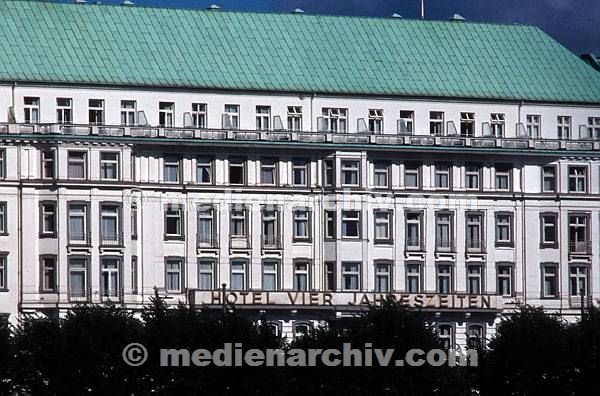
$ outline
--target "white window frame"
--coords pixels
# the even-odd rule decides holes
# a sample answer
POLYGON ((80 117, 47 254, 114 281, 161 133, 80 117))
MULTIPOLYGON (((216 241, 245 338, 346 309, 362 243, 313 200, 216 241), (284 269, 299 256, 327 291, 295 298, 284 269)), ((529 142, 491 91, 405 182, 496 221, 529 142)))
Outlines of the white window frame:
POLYGON ((294 263, 294 274, 293 287, 295 291, 307 291, 311 290, 310 262, 306 260, 296 260, 294 263), (304 286, 300 280, 304 278, 305 282, 304 286))
POLYGON ((184 238, 184 211, 183 207, 179 205, 174 205, 169 204, 165 205, 164 218, 164 235, 166 240, 172 239, 176 239, 178 240, 184 238), (169 232, 169 227, 168 225, 169 221, 175 221, 175 232, 169 232))
POLYGON ((345 239, 361 239, 361 212, 357 210, 342 210, 341 216, 342 216, 341 220, 342 226, 341 237, 345 239), (350 224, 355 224, 356 230, 356 235, 350 235, 348 232, 350 224))
POLYGON ((302 131, 302 106, 287 106, 287 119, 288 131, 302 131))
POLYGON ((165 289, 167 293, 181 293, 183 289, 183 262, 181 259, 169 258, 165 260, 165 289), (177 285, 173 285, 170 280, 175 278, 177 285), (176 278, 171 277, 174 275, 176 278), (176 287, 170 287, 172 286, 178 286, 176 287))
POLYGON ((474 137, 475 133, 475 113, 471 112, 460 112, 460 132, 461 136, 466 137, 474 137))
POLYGON ((586 166, 568 166, 568 189, 569 193, 587 193, 587 180, 588 170, 586 166))
POLYGON ((430 135, 435 136, 444 136, 445 132, 445 128, 444 124, 445 118, 445 113, 442 111, 429 111, 429 125, 430 135))
POLYGON ((159 126, 165 128, 171 128, 175 126, 175 102, 170 102, 160 101, 159 104, 158 118, 159 120, 159 126))
POLYGON ((280 282, 279 279, 279 271, 280 265, 279 261, 275 260, 263 260, 262 265, 262 290, 267 291, 278 291, 280 282), (267 277, 271 278, 273 283, 273 287, 266 287, 267 281, 266 283, 267 277))
POLYGON ((528 114, 526 117, 526 130, 529 137, 533 139, 537 139, 541 137, 540 132, 541 134, 541 115, 532 114, 528 114))
POLYGON ((90 125, 104 125, 105 119, 105 101, 102 99, 88 99, 88 119, 90 125))
POLYGON ((567 140, 571 139, 572 123, 572 116, 557 115, 557 138, 563 140, 567 140))
POLYGON ((75 150, 71 151, 68 151, 67 155, 68 169, 67 168, 68 174, 68 179, 77 180, 83 180, 87 179, 88 169, 87 158, 88 160, 88 153, 85 151, 80 151, 75 150), (83 172, 83 176, 79 177, 73 176, 73 172, 71 172, 71 166, 77 166, 82 168, 83 172), (76 155, 81 158, 75 158, 74 155, 76 155))
POLYGON ((120 153, 111 151, 101 151, 100 154, 100 176, 101 180, 120 180, 120 153), (107 177, 107 172, 105 172, 111 168, 114 168, 114 177, 107 177), (112 158, 106 158, 109 156, 115 156, 112 158))
POLYGON ((73 124, 73 119, 72 98, 56 98, 56 105, 57 123, 62 124, 73 124))
POLYGON ((120 118, 122 126, 133 126, 137 125, 137 102, 134 100, 121 100, 120 105, 120 118))
POLYGON ((359 291, 361 288, 361 271, 362 267, 361 262, 342 262, 341 265, 342 266, 341 271, 342 280, 341 285, 342 291, 359 291))
POLYGON ((256 108, 256 131, 269 131, 271 126, 271 106, 259 105, 256 108))
POLYGON ((400 115, 399 113, 400 120, 403 120, 406 126, 408 134, 414 134, 415 130, 414 126, 415 124, 415 112, 412 110, 400 110, 400 115))
POLYGON ((600 139, 600 117, 588 117, 587 125, 588 135, 596 139, 600 139))
POLYGON ((411 293, 421 293, 423 288, 422 268, 423 268, 422 264, 414 263, 406 263, 406 292, 411 293), (416 288, 412 287, 416 285, 416 288))
POLYGON ((383 161, 373 161, 373 186, 379 188, 388 188, 390 184, 389 182, 390 178, 389 176, 390 172, 390 163, 383 161))
POLYGON ((202 157, 197 157, 196 162, 196 183, 198 184, 209 185, 213 184, 213 167, 214 159, 206 156, 200 156, 202 157), (207 169, 208 181, 203 180, 203 169, 207 169))
POLYGON ((341 160, 341 185, 344 187, 356 187, 360 186, 360 160, 341 160), (354 183, 353 181, 357 181, 354 183))
POLYGON ((368 127, 370 133, 379 134, 384 133, 384 117, 382 109, 369 109, 368 127))
POLYGON ((212 290, 216 289, 216 279, 215 275, 216 273, 215 269, 216 263, 214 259, 198 258, 198 288, 201 290, 212 290), (208 279, 209 286, 204 285, 205 281, 208 279))
POLYGON ((490 113, 490 124, 492 136, 497 137, 495 138, 500 138, 504 137, 505 129, 505 113, 490 113))
POLYGON ((224 107, 224 115, 228 117, 230 121, 231 125, 231 129, 239 129, 240 127, 240 105, 238 104, 225 104, 224 107))
POLYGON ((40 123, 40 97, 24 97, 24 123, 29 124, 36 124, 40 123))
POLYGON ((182 160, 180 157, 172 155, 165 155, 163 161, 163 181, 166 183, 180 183, 181 179, 182 160), (168 169, 174 169, 177 171, 173 174, 177 175, 175 180, 170 179, 171 172, 167 172, 168 169))
POLYGON ((231 283, 230 288, 233 290, 247 290, 248 288, 249 277, 248 274, 248 262, 245 260, 241 260, 235 259, 231 261, 230 267, 231 273, 230 272, 231 279, 231 283), (235 284, 238 282, 233 279, 238 279, 241 275, 241 285, 235 284))
POLYGON ((192 108, 191 113, 192 123, 195 128, 204 129, 207 127, 207 103, 192 103, 192 108))
POLYGON ((348 109, 344 108, 322 108, 322 115, 328 132, 339 133, 343 133, 348 132, 348 109))

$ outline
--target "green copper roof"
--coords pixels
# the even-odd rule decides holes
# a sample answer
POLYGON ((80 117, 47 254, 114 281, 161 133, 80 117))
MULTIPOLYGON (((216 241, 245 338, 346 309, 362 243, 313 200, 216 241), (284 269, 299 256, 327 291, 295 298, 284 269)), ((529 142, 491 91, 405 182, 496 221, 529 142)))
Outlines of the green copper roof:
POLYGON ((600 103, 600 74, 539 29, 532 26, 410 20, 405 19, 322 16, 302 14, 268 14, 141 7, 0 0, 0 81, 71 83, 253 90, 502 99, 600 103))

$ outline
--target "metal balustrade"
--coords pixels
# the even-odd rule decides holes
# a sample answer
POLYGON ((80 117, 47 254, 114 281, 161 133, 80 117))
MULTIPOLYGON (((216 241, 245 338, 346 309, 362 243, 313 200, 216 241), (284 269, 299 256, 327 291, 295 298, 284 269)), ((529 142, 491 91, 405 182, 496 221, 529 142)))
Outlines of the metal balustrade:
POLYGON ((68 236, 68 242, 69 246, 91 246, 91 234, 88 232, 79 232, 69 231, 68 236))
POLYGON ((590 241, 578 241, 574 242, 569 242, 569 252, 573 254, 591 254, 591 249, 592 245, 590 241))
POLYGON ((484 240, 479 238, 475 238, 477 239, 466 239, 466 247, 467 253, 484 253, 485 251, 485 247, 484 240))
POLYGON ((197 245, 198 247, 211 248, 218 248, 219 246, 219 242, 218 238, 212 235, 198 235, 197 238, 197 245))
POLYGON ((279 236, 272 236, 268 235, 270 236, 262 236, 262 243, 263 249, 281 249, 281 240, 279 236))
POLYGON ((118 247, 123 246, 123 233, 101 233, 100 236, 100 246, 105 247, 118 247))

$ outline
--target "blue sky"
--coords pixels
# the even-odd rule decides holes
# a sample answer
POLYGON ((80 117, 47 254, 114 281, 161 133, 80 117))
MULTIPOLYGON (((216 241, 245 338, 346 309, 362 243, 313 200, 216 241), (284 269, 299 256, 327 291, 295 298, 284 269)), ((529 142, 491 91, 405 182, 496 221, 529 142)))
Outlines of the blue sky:
MULTIPOLYGON (((590 52, 600 56, 600 0, 425 0, 427 19, 446 19, 454 13, 459 13, 471 21, 532 24, 542 29, 578 55, 590 52)), ((204 8, 211 4, 217 4, 227 10, 278 12, 286 12, 298 7, 310 13, 325 14, 373 16, 388 16, 395 12, 407 18, 418 18, 420 13, 420 0, 132 0, 138 5, 147 5, 186 8, 204 8)), ((123 0, 103 0, 103 3, 118 4, 123 0)))

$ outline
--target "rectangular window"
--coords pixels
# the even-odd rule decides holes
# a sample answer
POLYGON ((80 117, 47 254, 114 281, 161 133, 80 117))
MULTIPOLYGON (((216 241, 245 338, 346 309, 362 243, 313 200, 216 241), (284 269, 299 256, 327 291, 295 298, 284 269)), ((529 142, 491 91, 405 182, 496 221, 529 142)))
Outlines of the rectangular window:
POLYGON ((100 152, 100 171, 102 180, 119 180, 119 153, 111 152, 100 152))
POLYGON ((369 118, 368 122, 369 132, 379 134, 383 133, 383 110, 379 109, 369 109, 369 118))
POLYGON ((551 247, 555 248, 558 247, 558 213, 540 213, 541 231, 541 245, 544 247, 551 247))
POLYGON ((542 192, 557 192, 556 184, 557 186, 556 179, 556 166, 544 166, 543 171, 542 179, 543 177, 542 186, 542 192))
POLYGON ((68 204, 68 225, 69 243, 80 243, 84 244, 88 242, 87 227, 87 211, 88 207, 84 204, 68 204))
POLYGON ((306 209, 296 209, 293 213, 293 223, 294 231, 293 235, 295 240, 310 240, 310 211, 306 209))
POLYGON ((231 262, 231 290, 246 290, 248 286, 247 266, 247 262, 242 260, 235 260, 231 262))
POLYGON ((588 117, 587 127, 588 133, 589 136, 594 138, 596 139, 600 139, 600 117, 588 117))
POLYGON ((199 246, 210 247, 217 247, 216 229, 214 217, 215 215, 215 211, 213 207, 209 205, 198 205, 197 212, 197 242, 199 246))
POLYGON ((122 240, 120 232, 120 220, 119 218, 120 210, 119 206, 110 204, 103 204, 99 206, 101 211, 100 236, 101 245, 122 245, 122 240))
POLYGON ((292 161, 292 181, 294 186, 308 186, 308 173, 309 161, 302 159, 296 159, 292 161))
POLYGON ((574 193, 585 193, 587 190, 587 167, 577 166, 569 166, 568 170, 569 174, 569 192, 574 193))
POLYGON ((159 102, 159 126, 164 127, 171 128, 169 127, 174 127, 174 102, 159 102))
POLYGON ((343 262, 342 265, 342 291, 355 291, 359 290, 360 286, 360 263, 356 262, 343 262))
POLYGON ((0 202, 0 235, 5 235, 8 233, 7 218, 7 203, 5 202, 0 202))
POLYGON ((4 149, 0 149, 0 179, 4 179, 6 176, 6 150, 4 149))
POLYGON ((207 104, 203 103, 192 103, 192 110, 191 115, 192 119, 192 123, 195 128, 199 128, 203 129, 206 128, 207 112, 207 104))
POLYGON ((342 238, 360 238, 360 212, 352 210, 342 210, 342 238))
POLYGON ((84 299, 89 298, 88 279, 88 258, 77 258, 71 257, 68 262, 69 270, 69 298, 84 299))
POLYGON ((405 188, 410 189, 416 189, 420 188, 421 182, 420 168, 421 170, 420 163, 408 162, 404 164, 404 182, 405 188))
POLYGON ((477 164, 467 164, 465 167, 465 185, 466 189, 471 190, 479 190, 481 187, 480 178, 481 180, 481 165, 477 164))
POLYGON ((42 165, 41 163, 42 173, 42 178, 47 179, 53 179, 55 176, 55 151, 51 149, 47 150, 43 150, 41 153, 41 157, 42 165))
POLYGON ((492 113, 490 116, 491 132, 494 137, 500 138, 504 137, 505 127, 505 114, 501 113, 492 113))
POLYGON ((266 185, 277 185, 277 161, 273 159, 262 159, 260 163, 261 165, 261 184, 266 185))
POLYGON ((239 117, 240 109, 239 105, 231 104, 225 104, 224 108, 223 121, 223 129, 239 129, 240 121, 239 117))
POLYGON ((165 263, 165 288, 167 292, 174 293, 180 293, 182 290, 182 261, 178 259, 168 259, 165 263))
POLYGON ((495 186, 496 190, 501 191, 511 191, 512 187, 512 165, 508 164, 495 164, 495 186))
POLYGON ((588 228, 589 218, 587 214, 569 214, 569 252, 577 254, 589 254, 591 246, 589 236, 589 226, 588 228))
POLYGON ((513 246, 513 214, 507 213, 498 213, 495 218, 496 222, 496 246, 513 246))
POLYGON ((309 291, 309 263, 305 261, 298 261, 294 263, 294 290, 299 291, 309 291))
POLYGON ((360 165, 360 161, 348 160, 342 160, 341 163, 341 180, 342 186, 359 186, 360 165))
POLYGON ((544 264, 541 266, 542 282, 542 298, 558 298, 558 273, 556 264, 544 264))
POLYGON ((453 251, 453 217, 452 213, 446 212, 437 212, 436 215, 436 251, 453 251))
POLYGON ((567 140, 571 138, 571 117, 569 116, 558 116, 557 119, 557 133, 558 139, 562 139, 567 140))
POLYGON ((422 264, 406 264, 406 291, 409 293, 421 293, 422 291, 422 264))
POLYGON ((86 179, 87 175, 87 153, 82 151, 68 151, 68 179, 86 179))
POLYGON ((335 283, 336 275, 335 266, 335 262, 325 262, 324 265, 324 277, 325 275, 324 284, 324 290, 327 291, 335 291, 336 287, 336 281, 335 283))
POLYGON ((196 167, 196 179, 198 184, 212 184, 213 174, 212 166, 213 162, 213 158, 203 157, 198 157, 196 167))
POLYGON ((400 124, 398 132, 401 134, 414 134, 414 122, 415 120, 414 115, 414 111, 408 110, 400 110, 400 120, 399 124, 400 124))
POLYGON ((40 101, 39 97, 24 97, 24 123, 31 124, 36 124, 40 122, 40 101))
POLYGON ((452 168, 450 164, 446 163, 435 163, 435 187, 438 189, 450 189, 451 183, 451 170, 452 168))
POLYGON ((381 293, 389 293, 391 290, 391 265, 388 263, 375 263, 375 291, 381 293))
POLYGON ((110 297, 115 298, 119 297, 120 291, 120 284, 121 280, 120 271, 120 262, 118 259, 110 258, 101 258, 101 295, 104 297, 110 297))
POLYGON ((324 212, 325 224, 325 239, 335 239, 336 237, 336 212, 334 211, 326 211, 324 212))
POLYGON ((332 132, 347 132, 348 130, 347 119, 348 121, 348 110, 340 108, 323 108, 322 111, 323 119, 325 123, 326 130, 332 132))
POLYGON ((288 131, 302 131, 302 106, 288 106, 287 121, 288 127, 288 131))
POLYGON ((392 235, 392 214, 390 211, 374 210, 374 235, 376 243, 392 243, 393 240, 392 235))
POLYGON ((448 264, 437 264, 437 288, 436 292, 440 294, 451 294, 453 291, 453 282, 452 265, 448 264))
POLYGON ((430 134, 436 136, 440 136, 444 135, 444 112, 432 111, 429 113, 430 123, 430 134))
POLYGON ((184 210, 182 206, 169 204, 165 206, 165 240, 174 239, 184 239, 184 210))
POLYGON ((230 214, 231 218, 230 229, 230 233, 231 237, 236 238, 247 238, 247 221, 246 217, 247 215, 247 211, 243 206, 236 205, 231 208, 231 212, 230 214))
POLYGON ((57 261, 56 256, 41 256, 41 292, 55 292, 57 289, 57 261))
POLYGON ((42 220, 41 229, 41 234, 44 236, 55 236, 57 231, 56 202, 43 202, 40 204, 41 216, 41 222, 42 220))
POLYGON ((324 160, 323 163, 323 172, 324 186, 329 187, 333 187, 335 184, 334 162, 333 160, 332 160, 324 160))
POLYGON ((245 161, 241 159, 229 159, 229 181, 230 185, 244 185, 246 181, 245 166, 245 161))
POLYGON ((473 213, 467 212, 466 217, 466 237, 467 253, 480 253, 484 251, 483 228, 483 214, 479 213, 473 213))
POLYGON ((589 292, 588 271, 588 267, 580 265, 572 265, 569 269, 569 295, 573 297, 580 296, 588 296, 589 292))
POLYGON ((256 106, 256 130, 270 130, 271 106, 256 106))
POLYGON ((530 138, 532 138, 536 139, 540 137, 541 119, 541 115, 527 115, 526 118, 526 127, 527 133, 530 138))
POLYGON ((121 108, 120 113, 121 121, 121 125, 126 126, 134 126, 138 123, 136 122, 137 114, 137 105, 136 101, 132 100, 121 100, 121 108))
POLYGON ((279 218, 279 211, 271 206, 264 206, 262 212, 262 229, 263 247, 271 249, 279 249, 281 244, 280 245, 279 218))
POLYGON ((138 260, 137 256, 132 256, 131 259, 131 293, 135 295, 136 293, 137 295, 139 290, 138 283, 138 260))
POLYGON ((130 203, 130 208, 131 206, 130 212, 131 218, 130 216, 131 228, 131 238, 135 240, 136 238, 137 240, 138 232, 138 202, 134 200, 133 199, 130 203))
POLYGON ((483 269, 482 265, 467 265, 467 293, 475 295, 482 294, 483 292, 483 269))
POLYGON ((88 104, 88 114, 89 124, 94 125, 104 125, 104 100, 98 99, 89 99, 88 104))
POLYGON ((7 257, 5 254, 1 255, 0 256, 0 290, 4 290, 3 291, 7 290, 8 286, 8 276, 7 261, 7 257))
POLYGON ((414 250, 418 251, 423 249, 423 242, 421 232, 422 228, 423 214, 419 212, 406 212, 406 250, 414 250))
POLYGON ((460 132, 461 136, 466 137, 473 137, 475 130, 475 113, 461 112, 460 115, 460 132))
POLYGON ((56 103, 57 123, 62 124, 73 124, 72 107, 72 98, 57 98, 56 103))
POLYGON ((181 158, 177 156, 164 156, 164 182, 171 183, 177 183, 180 181, 181 171, 181 158))
POLYGON ((216 288, 215 273, 215 262, 212 260, 198 260, 198 285, 200 290, 212 290, 216 288))
POLYGON ((513 295, 513 269, 512 265, 497 265, 497 294, 505 297, 509 297, 513 295))
POLYGON ((374 175, 373 184, 375 187, 386 188, 389 186, 389 171, 390 167, 389 163, 377 161, 373 163, 374 171, 374 175))
POLYGON ((274 291, 279 290, 279 284, 278 279, 279 281, 278 270, 278 262, 269 260, 263 262, 263 269, 262 290, 267 291, 274 291))

